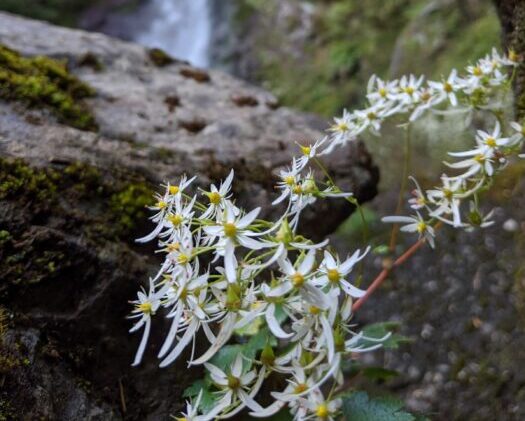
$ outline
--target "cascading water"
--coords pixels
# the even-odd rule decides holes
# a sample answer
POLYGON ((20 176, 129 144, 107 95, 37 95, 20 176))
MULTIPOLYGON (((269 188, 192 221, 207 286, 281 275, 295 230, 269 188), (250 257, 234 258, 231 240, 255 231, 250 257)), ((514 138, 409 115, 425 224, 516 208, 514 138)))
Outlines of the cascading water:
POLYGON ((187 60, 194 65, 201 67, 208 67, 210 63, 210 45, 212 20, 210 6, 210 0, 150 0, 139 13, 146 20, 147 24, 143 21, 140 29, 132 37, 134 41, 148 46, 161 48, 176 58, 187 60))

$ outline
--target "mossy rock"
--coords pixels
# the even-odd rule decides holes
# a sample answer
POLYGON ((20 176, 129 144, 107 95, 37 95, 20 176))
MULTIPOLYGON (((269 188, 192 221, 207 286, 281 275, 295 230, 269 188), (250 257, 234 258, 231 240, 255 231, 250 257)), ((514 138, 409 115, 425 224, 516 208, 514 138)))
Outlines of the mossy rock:
POLYGON ((97 130, 95 119, 82 100, 95 95, 94 90, 69 72, 65 63, 43 56, 38 56, 30 58, 21 56, 18 52, 0 44, 0 98, 10 101, 19 101, 33 108, 45 108, 50 110, 60 121, 73 127, 85 130, 97 130))

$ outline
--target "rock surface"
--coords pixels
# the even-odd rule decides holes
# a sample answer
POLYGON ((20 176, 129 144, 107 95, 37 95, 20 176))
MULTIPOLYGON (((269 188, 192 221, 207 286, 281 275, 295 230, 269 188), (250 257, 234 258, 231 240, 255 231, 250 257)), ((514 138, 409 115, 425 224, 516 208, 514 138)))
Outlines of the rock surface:
MULTIPOLYGON (((158 264, 150 247, 136 246, 132 240, 149 229, 143 206, 150 201, 152 187, 165 180, 172 180, 184 173, 197 174, 202 184, 222 178, 234 167, 239 181, 235 188, 239 201, 247 207, 262 206, 266 216, 274 212, 270 207, 275 174, 297 150, 295 143, 311 142, 320 136, 324 121, 280 107, 270 94, 219 72, 204 72, 139 46, 91 33, 61 28, 0 13, 0 43, 25 55, 44 55, 68 61, 71 72, 95 89, 95 97, 85 100, 98 125, 98 131, 82 131, 60 124, 49 112, 27 108, 23 103, 0 101, 0 300, 10 317, 0 356, 0 412, 8 419, 165 419, 180 407, 182 389, 201 374, 196 370, 188 371, 182 366, 159 370, 153 357, 161 332, 153 332, 148 358, 139 370, 129 367, 139 338, 127 335, 130 324, 125 318, 136 290, 158 264)), ((353 190, 360 201, 368 200, 375 195, 378 173, 363 146, 355 144, 326 163, 342 188, 353 190)), ((303 223, 311 235, 318 236, 332 231, 352 210, 343 202, 335 201, 305 216, 303 223)))

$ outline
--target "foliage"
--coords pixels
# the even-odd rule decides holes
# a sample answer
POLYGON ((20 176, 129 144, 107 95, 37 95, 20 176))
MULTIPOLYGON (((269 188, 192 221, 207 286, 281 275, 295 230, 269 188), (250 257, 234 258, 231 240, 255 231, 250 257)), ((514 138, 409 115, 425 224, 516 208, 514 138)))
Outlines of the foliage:
MULTIPOLYGON (((302 43, 288 33, 297 27, 309 27, 303 22, 295 23, 291 17, 287 25, 275 25, 281 13, 276 0, 265 2, 264 7, 253 0, 239 0, 240 19, 250 22, 257 16, 260 27, 264 28, 256 39, 254 53, 260 64, 260 70, 256 77, 276 93, 284 104, 330 116, 350 105, 359 105, 367 79, 372 72, 382 77, 395 76, 408 71, 437 78, 452 67, 486 54, 492 46, 499 44, 499 35, 497 17, 489 0, 478 0, 471 2, 442 3, 425 0, 374 0, 365 2, 354 0, 314 0, 313 26, 302 43)), ((299 2, 292 0, 290 4, 298 6, 299 2)), ((248 31, 254 31, 249 23, 248 31)))
POLYGON ((353 392, 343 397, 343 403, 342 410, 345 421, 424 421, 426 418, 413 415, 405 411, 403 402, 392 398, 370 398, 366 392, 353 392))

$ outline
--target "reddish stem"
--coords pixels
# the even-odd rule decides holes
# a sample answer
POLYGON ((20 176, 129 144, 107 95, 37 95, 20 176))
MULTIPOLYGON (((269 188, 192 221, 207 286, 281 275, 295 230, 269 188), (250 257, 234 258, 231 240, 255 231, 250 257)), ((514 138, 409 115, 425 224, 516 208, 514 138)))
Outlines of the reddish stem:
POLYGON ((407 260, 425 243, 425 239, 423 238, 415 243, 400 256, 394 261, 392 265, 388 267, 383 269, 368 288, 366 291, 365 295, 360 298, 353 304, 352 309, 355 313, 367 300, 370 295, 378 288, 379 288, 393 270, 395 268, 403 264, 407 260))

